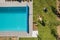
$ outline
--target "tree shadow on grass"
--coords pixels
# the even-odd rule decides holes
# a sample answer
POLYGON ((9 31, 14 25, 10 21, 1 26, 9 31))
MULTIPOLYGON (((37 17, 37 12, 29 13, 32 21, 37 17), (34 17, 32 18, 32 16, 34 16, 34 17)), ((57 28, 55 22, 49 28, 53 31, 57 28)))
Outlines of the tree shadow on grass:
POLYGON ((40 36, 38 34, 38 40, 42 40, 40 36))
POLYGON ((56 8, 52 6, 50 6, 54 14, 58 16, 56 17, 59 17, 60 19, 60 15, 56 8))
POLYGON ((53 29, 51 29, 51 34, 57 39, 58 36, 57 35, 55 30, 53 29))
POLYGON ((43 26, 45 26, 45 22, 43 21, 37 21, 43 26))

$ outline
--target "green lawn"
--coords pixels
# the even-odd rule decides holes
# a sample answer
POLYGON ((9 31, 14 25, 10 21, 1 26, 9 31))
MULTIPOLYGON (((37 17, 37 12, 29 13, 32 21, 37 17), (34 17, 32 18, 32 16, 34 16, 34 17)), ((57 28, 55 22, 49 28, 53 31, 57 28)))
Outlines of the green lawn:
POLYGON ((33 2, 34 5, 33 10, 34 8, 34 13, 33 17, 34 21, 36 21, 38 24, 38 28, 39 34, 38 40, 40 38, 42 40, 56 40, 56 35, 57 35, 56 31, 56 27, 60 24, 59 21, 56 20, 56 16, 57 17, 55 14, 56 6, 56 0, 34 0, 34 4, 33 2), (38 22, 37 21, 36 18, 37 20, 39 14, 40 15, 43 17, 43 21, 45 22, 45 26, 43 26, 38 22), (46 7, 48 11, 45 13, 43 10, 44 7, 46 7))
POLYGON ((20 38, 20 40, 39 40, 37 39, 42 40, 56 40, 56 35, 57 35, 56 31, 56 27, 60 24, 60 22, 56 20, 57 16, 55 15, 56 5, 56 0, 33 0, 33 18, 36 23, 37 21, 38 27, 39 34, 38 38, 20 38), (39 14, 40 15, 43 17, 43 21, 45 22, 45 26, 42 26, 37 20, 39 14), (48 11, 45 13, 43 10, 44 7, 46 7, 48 11))

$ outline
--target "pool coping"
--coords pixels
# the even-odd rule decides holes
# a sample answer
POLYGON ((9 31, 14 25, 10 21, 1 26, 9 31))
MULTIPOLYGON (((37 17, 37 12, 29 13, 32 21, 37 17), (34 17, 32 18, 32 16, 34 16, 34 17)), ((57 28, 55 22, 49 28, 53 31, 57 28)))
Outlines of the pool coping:
POLYGON ((2 5, 2 2, 0 6, 2 7, 6 6, 5 7, 9 6, 7 7, 14 6, 24 6, 28 5, 29 7, 29 33, 25 32, 10 32, 6 31, 4 32, 0 32, 0 36, 11 36, 24 37, 32 37, 33 25, 33 4, 32 6, 33 2, 28 2, 30 3, 26 2, 23 2, 25 3, 19 4, 17 2, 17 4, 14 2, 16 5, 13 5, 11 1, 11 6, 10 3, 6 2, 9 3, 7 5, 3 3, 2 5), (3 6, 3 4, 4 4, 4 5, 3 6))

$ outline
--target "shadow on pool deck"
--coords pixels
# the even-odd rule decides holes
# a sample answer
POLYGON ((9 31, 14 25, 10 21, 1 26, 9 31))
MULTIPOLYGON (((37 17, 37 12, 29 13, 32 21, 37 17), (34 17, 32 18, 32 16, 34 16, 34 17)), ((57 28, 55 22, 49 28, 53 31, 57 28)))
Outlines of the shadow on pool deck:
POLYGON ((19 2, 23 1, 24 2, 25 1, 30 2, 28 1, 33 1, 31 0, 16 0, 19 2))

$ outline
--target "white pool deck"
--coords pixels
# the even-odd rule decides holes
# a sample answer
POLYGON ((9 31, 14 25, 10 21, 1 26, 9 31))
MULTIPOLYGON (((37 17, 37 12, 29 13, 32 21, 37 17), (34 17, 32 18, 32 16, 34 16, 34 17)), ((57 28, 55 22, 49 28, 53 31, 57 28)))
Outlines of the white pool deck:
POLYGON ((17 32, 15 31, 15 32, 13 32, 11 31, 11 32, 6 31, 6 32, 0 32, 0 36, 16 36, 16 37, 37 37, 36 33, 38 33, 38 31, 35 32, 35 31, 33 31, 33 2, 26 2, 26 1, 25 2, 17 2, 17 1, 14 1, 12 2, 12 1, 7 1, 6 2, 2 0, 0 1, 0 7, 10 7, 10 6, 14 6, 15 8, 16 6, 25 6, 28 5, 29 6, 29 33, 26 32, 17 32), (35 33, 35 34, 34 33, 35 33), (34 36, 35 35, 35 36, 34 36))

